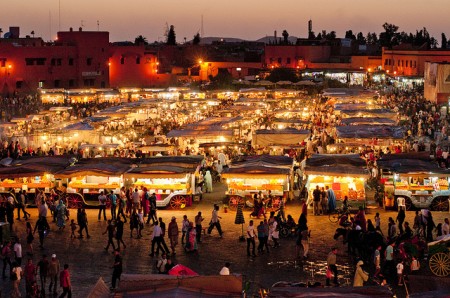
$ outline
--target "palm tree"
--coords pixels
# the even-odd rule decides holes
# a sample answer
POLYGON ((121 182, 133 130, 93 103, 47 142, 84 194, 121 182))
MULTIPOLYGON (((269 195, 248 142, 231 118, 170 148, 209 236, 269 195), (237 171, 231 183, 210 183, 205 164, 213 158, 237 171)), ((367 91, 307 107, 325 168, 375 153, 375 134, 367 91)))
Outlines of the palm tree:
POLYGON ((142 35, 140 35, 135 38, 135 42, 133 42, 137 45, 148 45, 148 43, 147 38, 142 35))

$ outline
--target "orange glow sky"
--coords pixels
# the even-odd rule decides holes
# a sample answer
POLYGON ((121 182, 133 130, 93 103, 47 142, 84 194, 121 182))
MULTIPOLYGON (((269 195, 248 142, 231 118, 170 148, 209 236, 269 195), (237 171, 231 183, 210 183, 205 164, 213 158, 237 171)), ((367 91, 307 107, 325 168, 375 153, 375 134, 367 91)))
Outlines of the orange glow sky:
POLYGON ((6 33, 10 26, 21 26, 21 36, 28 34, 33 30, 45 40, 55 37, 58 30, 58 4, 61 3, 61 30, 66 31, 72 26, 76 31, 83 20, 84 30, 97 31, 97 19, 100 23, 100 31, 110 31, 110 41, 134 40, 137 35, 143 35, 151 42, 164 39, 165 24, 174 25, 178 43, 182 42, 185 36, 189 41, 201 29, 201 14, 204 20, 204 36, 233 37, 254 40, 268 35, 272 36, 276 29, 279 35, 285 28, 291 36, 306 37, 307 31, 307 21, 311 18, 313 22, 313 30, 316 34, 323 30, 336 31, 338 37, 343 37, 346 30, 352 29, 355 34, 361 30, 365 36, 368 31, 379 33, 384 22, 392 23, 400 27, 399 31, 413 32, 424 27, 440 42, 442 31, 450 37, 449 1, 445 0, 313 0, 306 1, 296 0, 280 0, 276 1, 262 0, 226 0, 222 1, 212 0, 130 0, 126 1, 111 0, 8 0, 0 5, 1 16, 0 27, 6 33))

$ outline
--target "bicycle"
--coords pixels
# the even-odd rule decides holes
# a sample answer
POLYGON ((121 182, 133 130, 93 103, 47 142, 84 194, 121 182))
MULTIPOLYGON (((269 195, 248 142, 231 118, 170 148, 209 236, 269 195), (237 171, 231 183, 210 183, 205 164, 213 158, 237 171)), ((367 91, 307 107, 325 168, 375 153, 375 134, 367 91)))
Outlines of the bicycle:
POLYGON ((334 212, 329 214, 329 218, 330 222, 335 223, 339 222, 341 219, 341 218, 345 216, 350 217, 350 212, 349 210, 350 206, 346 209, 348 210, 344 210, 340 208, 337 208, 334 212))

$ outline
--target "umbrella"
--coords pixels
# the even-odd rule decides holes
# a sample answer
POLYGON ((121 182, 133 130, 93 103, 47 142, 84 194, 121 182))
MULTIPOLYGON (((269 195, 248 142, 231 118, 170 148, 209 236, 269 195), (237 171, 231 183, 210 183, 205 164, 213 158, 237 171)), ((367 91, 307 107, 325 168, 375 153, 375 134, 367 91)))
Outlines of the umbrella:
POLYGON ((271 82, 266 80, 262 80, 257 82, 253 85, 266 86, 270 86, 275 84, 271 82))
POLYGON ((13 160, 12 158, 8 157, 6 158, 5 158, 1 160, 0 161, 0 165, 4 166, 8 166, 11 165, 11 164, 13 160))
POLYGON ((294 85, 301 86, 315 86, 316 84, 314 82, 310 81, 298 81, 300 82, 294 83, 294 85))
POLYGON ((244 241, 245 240, 244 233, 244 229, 243 225, 245 222, 244 216, 243 213, 243 209, 244 205, 242 204, 238 204, 237 209, 235 221, 235 224, 241 224, 242 226, 242 234, 239 238, 240 241, 244 241))
POLYGON ((197 276, 200 274, 198 274, 189 268, 183 265, 179 264, 178 264, 168 271, 168 275, 177 276, 197 276))
POLYGON ((291 85, 294 83, 288 80, 284 80, 286 81, 279 81, 275 84, 282 85, 291 85))

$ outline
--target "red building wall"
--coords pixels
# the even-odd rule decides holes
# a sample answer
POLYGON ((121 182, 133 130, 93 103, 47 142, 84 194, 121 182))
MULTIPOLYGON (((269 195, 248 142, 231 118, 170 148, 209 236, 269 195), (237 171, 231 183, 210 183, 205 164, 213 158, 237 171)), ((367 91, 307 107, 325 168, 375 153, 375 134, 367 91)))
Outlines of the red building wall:
POLYGON ((109 60, 110 86, 115 88, 122 87, 154 87, 161 86, 167 83, 166 76, 159 74, 159 63, 155 54, 155 53, 147 51, 144 45, 139 46, 135 45, 125 46, 114 45, 110 47, 111 56, 109 60))
POLYGON ((393 74, 409 76, 424 76, 425 62, 450 62, 450 50, 389 50, 383 47, 382 56, 382 66, 385 71, 389 71, 389 73, 393 74))
POLYGON ((67 32, 58 32, 58 40, 51 44, 41 42, 31 43, 22 43, 20 38, 16 44, 0 38, 0 92, 4 95, 16 93, 25 93, 36 92, 36 88, 102 88, 109 87, 109 71, 108 66, 109 54, 109 32, 97 32, 69 31, 67 32))
POLYGON ((310 46, 298 45, 289 46, 283 45, 267 45, 265 48, 264 60, 266 67, 270 68, 274 67, 299 68, 309 68, 311 63, 327 62, 331 52, 331 47, 327 45, 310 46))

